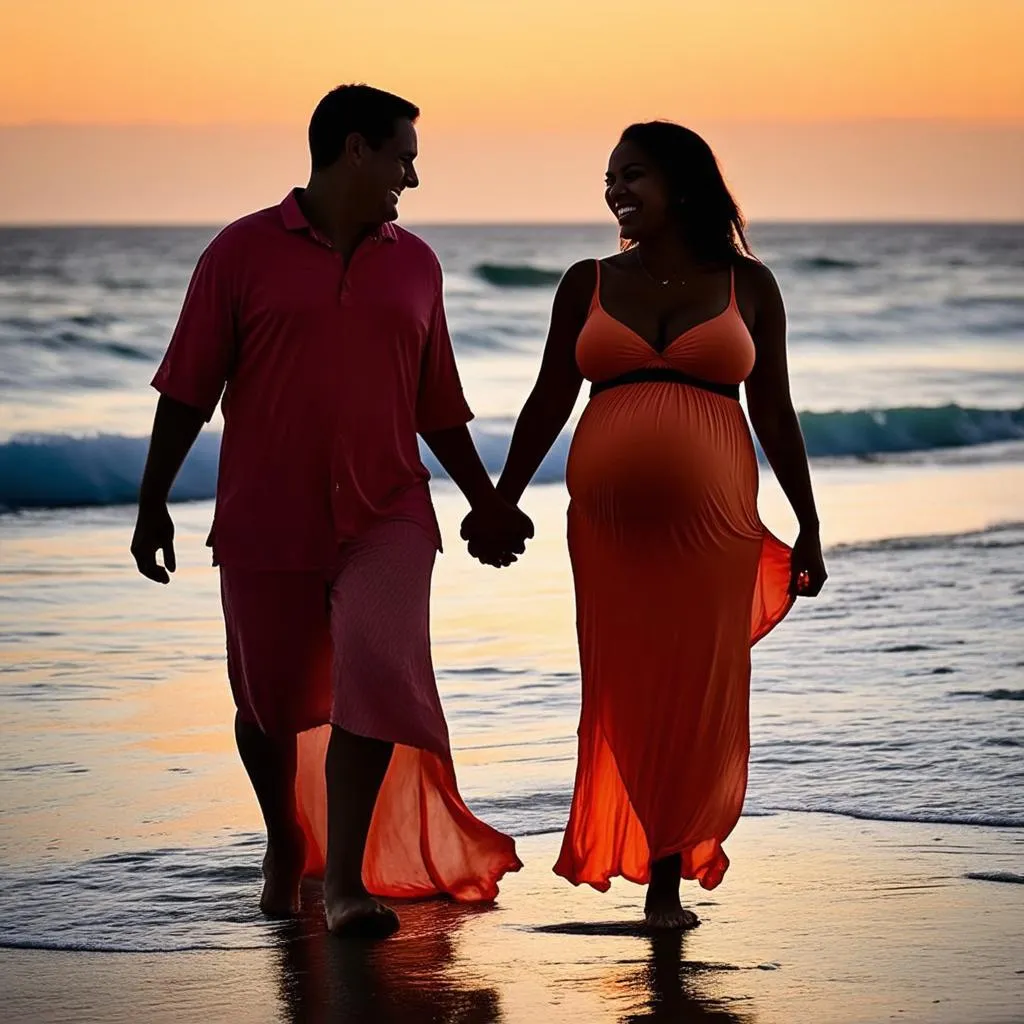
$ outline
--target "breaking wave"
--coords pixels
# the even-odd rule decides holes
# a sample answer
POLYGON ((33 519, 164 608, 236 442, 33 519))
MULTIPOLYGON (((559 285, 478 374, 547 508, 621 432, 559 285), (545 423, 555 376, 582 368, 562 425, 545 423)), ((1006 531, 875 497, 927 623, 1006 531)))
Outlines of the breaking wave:
MULTIPOLYGON (((0 445, 0 507, 9 509, 116 505, 134 503, 148 445, 148 438, 119 435, 78 436, 62 435, 17 436, 0 445)), ((960 448, 1024 439, 1024 409, 973 409, 949 405, 940 407, 918 407, 800 414, 809 453, 813 458, 880 457, 889 454, 960 448)), ((203 434, 187 460, 172 492, 172 501, 206 500, 214 496, 220 438, 213 434, 203 434)), ((514 424, 506 418, 474 422, 472 429, 484 463, 493 474, 501 471, 514 424)), ((564 432, 545 460, 536 479, 541 483, 563 480, 570 435, 564 432)), ((434 475, 443 473, 429 452, 424 452, 425 463, 434 475)))

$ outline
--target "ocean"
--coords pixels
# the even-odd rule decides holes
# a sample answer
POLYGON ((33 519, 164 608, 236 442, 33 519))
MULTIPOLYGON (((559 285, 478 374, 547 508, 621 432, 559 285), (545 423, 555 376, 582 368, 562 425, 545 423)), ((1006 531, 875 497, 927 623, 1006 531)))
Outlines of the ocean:
MULTIPOLYGON (((254 896, 260 851, 259 816, 233 749, 216 578, 202 543, 212 512, 219 430, 217 419, 202 435, 174 490, 180 572, 166 589, 138 577, 128 552, 135 495, 156 396, 146 387, 169 337, 192 267, 213 228, 49 228, 0 230, 0 947, 146 951, 266 947, 280 928, 258 918, 254 896)), ((831 580, 819 600, 802 603, 754 652, 749 815, 814 812, 885 822, 924 822, 1012 832, 1024 824, 1024 226, 754 225, 753 246, 778 276, 789 314, 791 376, 819 495, 831 580)), ((500 574, 472 563, 457 540, 463 500, 442 478, 434 488, 447 548, 437 570, 434 599, 435 658, 464 794, 475 812, 517 837, 557 831, 564 825, 573 775, 579 684, 564 528, 566 435, 554 446, 525 502, 539 533, 522 562, 500 574)), ((615 230, 601 227, 446 227, 417 229, 437 250, 445 271, 449 321, 481 451, 490 470, 499 471, 517 413, 535 377, 555 283, 571 261, 615 251, 615 230)), ((770 529, 791 541, 794 527, 767 467, 763 467, 762 513, 770 529)))

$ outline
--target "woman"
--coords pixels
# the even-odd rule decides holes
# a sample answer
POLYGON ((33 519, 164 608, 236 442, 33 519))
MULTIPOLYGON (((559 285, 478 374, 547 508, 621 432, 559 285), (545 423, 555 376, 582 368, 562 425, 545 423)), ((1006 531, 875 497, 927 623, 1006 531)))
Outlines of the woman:
MULTIPOLYGON (((826 580, 805 448, 789 391, 783 303, 771 271, 750 255, 740 214, 706 142, 680 125, 655 121, 626 129, 608 161, 606 200, 618 222, 623 243, 618 255, 573 265, 557 289, 540 375, 518 421, 498 490, 516 503, 572 413, 584 377, 592 382, 592 397, 575 432, 568 462, 568 538, 575 583, 583 691, 577 775, 572 810, 555 872, 604 891, 615 874, 648 886, 644 918, 651 928, 693 927, 699 920, 679 903, 680 878, 696 878, 708 890, 718 885, 729 863, 721 846, 740 816, 747 778, 750 646, 782 619, 796 595, 815 596, 826 580), (792 552, 764 529, 757 512, 758 471, 754 449, 738 399, 740 383, 745 385, 750 421, 801 526, 792 552)), ((499 562, 507 559, 471 541, 472 553, 499 562)))

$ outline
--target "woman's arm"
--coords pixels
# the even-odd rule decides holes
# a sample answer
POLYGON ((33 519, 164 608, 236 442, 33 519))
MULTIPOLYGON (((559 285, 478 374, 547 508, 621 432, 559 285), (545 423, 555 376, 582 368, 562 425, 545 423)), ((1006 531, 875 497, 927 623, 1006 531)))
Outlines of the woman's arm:
POLYGON ((755 367, 746 382, 747 408, 754 431, 799 523, 799 535, 793 549, 791 592, 800 596, 816 596, 828 578, 821 552, 819 524, 804 441, 791 396, 786 347, 786 314, 779 288, 768 267, 750 262, 745 268, 754 302, 753 338, 756 350, 755 367))
POLYGON ((497 485, 498 492, 508 501, 517 503, 568 420, 576 403, 583 379, 576 362, 576 341, 586 319, 596 279, 594 261, 585 261, 574 265, 567 271, 559 285, 554 299, 550 325, 538 377, 516 423, 504 469, 497 485))
MULTIPOLYGON (((596 278, 593 260, 574 264, 562 278, 554 298, 550 325, 538 377, 516 423, 504 469, 497 485, 497 491, 509 503, 516 505, 569 418, 575 405, 583 379, 576 363, 575 350, 577 338, 586 318, 596 278)), ((462 536, 471 541, 470 548, 475 557, 480 557, 479 545, 474 542, 473 513, 463 521, 462 536)))

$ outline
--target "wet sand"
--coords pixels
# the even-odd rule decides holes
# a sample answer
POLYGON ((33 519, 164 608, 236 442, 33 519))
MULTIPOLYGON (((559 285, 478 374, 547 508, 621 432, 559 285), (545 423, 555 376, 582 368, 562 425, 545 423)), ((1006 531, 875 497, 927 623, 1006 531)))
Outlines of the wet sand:
POLYGON ((506 879, 497 905, 479 908, 434 901, 401 906, 404 930, 396 939, 374 946, 330 939, 323 933, 315 888, 308 893, 306 914, 266 949, 142 955, 8 950, 0 953, 4 1020, 12 1022, 329 1022, 551 1022, 658 1021, 750 1024, 905 1021, 1007 1024, 1024 1020, 1024 831, 867 821, 820 815, 787 813, 743 819, 727 846, 734 865, 722 886, 713 892, 686 890, 704 923, 686 936, 651 939, 636 927, 643 891, 619 881, 607 895, 571 887, 550 873, 560 837, 546 833, 519 841, 526 869, 506 879))

